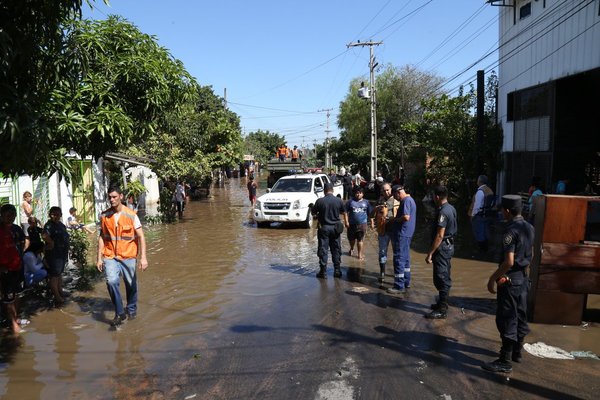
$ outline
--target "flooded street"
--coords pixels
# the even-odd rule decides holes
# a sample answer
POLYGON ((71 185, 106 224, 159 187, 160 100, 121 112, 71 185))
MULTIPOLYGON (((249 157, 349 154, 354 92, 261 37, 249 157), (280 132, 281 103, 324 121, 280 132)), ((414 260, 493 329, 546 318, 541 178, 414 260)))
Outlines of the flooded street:
MULTIPOLYGON (((139 292, 138 317, 115 332, 108 327, 114 313, 103 281, 90 292, 76 293, 62 310, 39 307, 22 337, 13 339, 3 333, 0 372, 0 398, 9 399, 328 399, 454 398, 596 398, 600 385, 600 360, 545 360, 527 354, 510 375, 495 375, 481 370, 480 365, 495 358, 500 342, 494 321, 495 297, 487 292, 485 282, 496 265, 464 258, 453 258, 453 285, 449 315, 446 321, 431 321, 423 318, 435 296, 430 267, 424 263, 424 253, 412 251, 413 286, 403 299, 386 293, 377 286, 376 233, 370 232, 365 243, 366 263, 346 255, 342 259, 343 279, 333 279, 330 264, 327 281, 317 280, 316 230, 282 226, 259 230, 252 222, 244 179, 233 179, 226 187, 214 189, 212 199, 188 203, 182 223, 145 227, 150 268, 138 275, 139 292)), ((570 351, 581 350, 600 354, 600 324, 594 321, 586 326, 533 325, 527 343, 540 341, 570 351)), ((588 304, 598 322, 600 300, 591 297, 588 304)), ((391 250, 386 287, 392 282, 391 250)), ((344 233, 343 250, 349 249, 344 233)))

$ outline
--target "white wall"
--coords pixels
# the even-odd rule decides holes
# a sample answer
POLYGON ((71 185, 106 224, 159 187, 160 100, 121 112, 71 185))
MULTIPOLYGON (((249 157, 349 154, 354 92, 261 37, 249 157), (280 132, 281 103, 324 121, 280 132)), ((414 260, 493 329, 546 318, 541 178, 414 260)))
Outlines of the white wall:
POLYGON ((144 204, 146 213, 150 215, 156 215, 160 197, 158 180, 156 174, 149 168, 141 166, 128 167, 127 172, 131 173, 131 180, 140 180, 142 184, 147 188, 147 192, 140 197, 139 202, 144 204))
POLYGON ((600 0, 545 0, 545 6, 543 0, 516 0, 516 23, 514 23, 513 9, 509 7, 499 7, 500 18, 499 31, 500 42, 499 91, 499 114, 504 132, 503 151, 513 151, 513 123, 506 121, 507 111, 507 95, 512 92, 596 68, 600 67, 600 17, 599 12, 600 0), (519 8, 531 2, 532 12, 530 16, 519 21, 519 8))

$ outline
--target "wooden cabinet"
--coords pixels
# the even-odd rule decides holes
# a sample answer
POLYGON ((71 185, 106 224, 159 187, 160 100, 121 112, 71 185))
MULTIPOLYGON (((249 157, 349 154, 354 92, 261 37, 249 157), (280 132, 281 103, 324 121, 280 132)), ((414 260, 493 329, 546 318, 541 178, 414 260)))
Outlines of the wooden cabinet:
POLYGON ((543 323, 576 325, 581 323, 587 300, 587 294, 600 294, 600 243, 599 239, 600 215, 600 197, 545 195, 536 197, 534 257, 531 267, 530 275, 532 283, 528 301, 528 316, 534 322, 543 323))

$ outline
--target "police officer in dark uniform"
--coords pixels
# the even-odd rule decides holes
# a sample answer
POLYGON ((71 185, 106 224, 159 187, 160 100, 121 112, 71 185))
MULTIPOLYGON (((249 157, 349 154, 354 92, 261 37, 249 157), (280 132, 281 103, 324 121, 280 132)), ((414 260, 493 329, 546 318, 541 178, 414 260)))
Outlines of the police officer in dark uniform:
POLYGON ((438 186, 434 189, 433 196, 433 200, 438 208, 432 229, 432 242, 430 250, 425 260, 427 264, 433 263, 433 281, 435 286, 439 293, 438 302, 431 305, 432 311, 424 316, 427 318, 432 319, 444 319, 447 315, 449 292, 452 284, 451 277, 451 258, 454 253, 454 238, 457 232, 457 214, 455 208, 447 202, 448 192, 446 186, 438 186))
POLYGON ((532 259, 533 251, 534 227, 521 216, 522 203, 520 195, 504 195, 501 203, 503 215, 509 221, 503 234, 503 259, 498 269, 490 276, 487 287, 490 293, 496 293, 495 286, 497 284, 497 301, 496 324, 502 340, 502 345, 499 358, 482 366, 486 370, 494 372, 508 372, 512 371, 511 361, 520 362, 522 357, 522 347, 525 336, 529 333, 526 314, 529 285, 527 269, 532 259))
POLYGON ((324 187, 324 197, 317 199, 311 213, 317 217, 319 223, 318 234, 318 247, 319 265, 320 269, 316 276, 322 279, 326 279, 326 272, 328 253, 330 249, 334 266, 334 277, 338 278, 342 276, 341 267, 341 241, 340 236, 343 231, 343 227, 348 223, 344 203, 340 198, 333 195, 333 185, 327 182, 324 187))

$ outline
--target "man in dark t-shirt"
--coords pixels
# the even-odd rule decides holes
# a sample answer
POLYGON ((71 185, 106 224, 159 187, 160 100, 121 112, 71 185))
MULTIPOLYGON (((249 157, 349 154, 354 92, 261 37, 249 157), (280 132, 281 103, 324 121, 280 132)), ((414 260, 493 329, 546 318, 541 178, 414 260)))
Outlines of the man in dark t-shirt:
POLYGON ((328 251, 331 251, 334 268, 334 277, 338 278, 342 276, 341 267, 341 243, 340 236, 343 230, 343 226, 347 224, 347 219, 346 212, 343 201, 340 198, 333 195, 333 185, 327 182, 324 187, 324 197, 317 199, 312 210, 313 215, 316 216, 319 222, 318 235, 318 247, 319 265, 320 269, 317 274, 317 278, 325 279, 328 255, 328 251))

